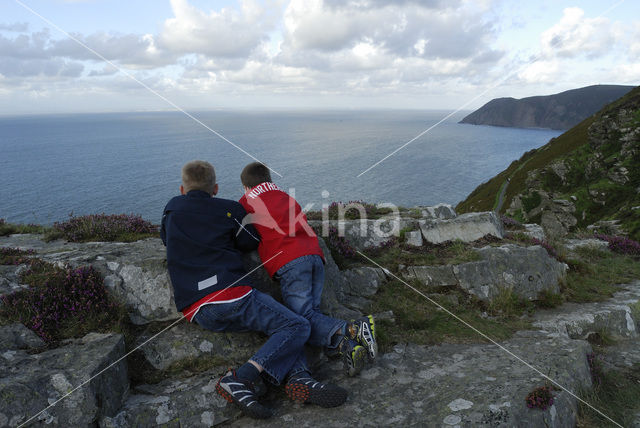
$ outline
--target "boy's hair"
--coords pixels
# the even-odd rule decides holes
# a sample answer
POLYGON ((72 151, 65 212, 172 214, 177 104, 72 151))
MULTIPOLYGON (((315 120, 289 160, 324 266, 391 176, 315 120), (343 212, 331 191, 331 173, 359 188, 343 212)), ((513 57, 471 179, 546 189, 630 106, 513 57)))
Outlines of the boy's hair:
POLYGON ((216 183, 216 179, 214 167, 208 162, 200 160, 194 160, 185 164, 182 169, 182 182, 185 192, 186 193, 193 190, 200 190, 212 194, 216 183))
POLYGON ((259 162, 254 162, 247 165, 243 170, 241 174, 241 179, 242 185, 248 188, 252 188, 264 182, 272 182, 269 168, 265 165, 259 162))

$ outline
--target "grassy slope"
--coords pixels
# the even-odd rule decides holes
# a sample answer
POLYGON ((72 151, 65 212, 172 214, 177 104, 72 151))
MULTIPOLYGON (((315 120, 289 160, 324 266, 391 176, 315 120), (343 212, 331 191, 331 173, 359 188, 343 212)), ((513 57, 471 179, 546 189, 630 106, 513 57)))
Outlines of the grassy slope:
POLYGON ((603 114, 620 105, 632 97, 640 96, 640 88, 636 88, 620 99, 608 105, 599 112, 585 120, 560 136, 552 140, 544 146, 538 149, 524 154, 519 160, 515 161, 505 170, 487 182, 480 185, 463 201, 456 206, 457 213, 492 210, 497 196, 501 187, 507 178, 512 177, 507 189, 503 206, 503 212, 508 206, 514 196, 525 191, 525 180, 529 171, 545 167, 554 160, 560 157, 568 155, 588 143, 587 132, 590 125, 603 114))

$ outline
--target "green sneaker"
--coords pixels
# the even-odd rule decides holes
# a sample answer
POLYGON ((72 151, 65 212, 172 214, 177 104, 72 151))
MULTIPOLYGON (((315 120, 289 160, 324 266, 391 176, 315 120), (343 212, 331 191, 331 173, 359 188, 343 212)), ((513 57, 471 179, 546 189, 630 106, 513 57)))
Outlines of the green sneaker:
POLYGON ((378 347, 375 335, 375 323, 372 314, 352 321, 347 325, 347 336, 354 340, 355 340, 367 350, 367 354, 370 362, 373 362, 377 356, 378 352, 378 347))
POLYGON ((349 376, 353 376, 359 373, 364 366, 365 357, 367 353, 367 350, 357 342, 348 338, 347 336, 344 336, 338 348, 342 357, 345 371, 349 376))

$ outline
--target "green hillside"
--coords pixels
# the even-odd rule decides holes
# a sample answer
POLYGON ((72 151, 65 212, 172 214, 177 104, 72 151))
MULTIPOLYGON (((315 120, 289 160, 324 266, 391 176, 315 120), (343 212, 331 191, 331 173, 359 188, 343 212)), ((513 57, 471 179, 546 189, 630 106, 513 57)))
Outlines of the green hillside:
POLYGON ((640 187, 640 94, 640 87, 635 89, 539 149, 528 152, 495 177, 477 188, 455 208, 458 212, 485 211, 494 209, 502 187, 506 185, 505 200, 499 212, 511 214, 520 220, 539 223, 544 212, 551 210, 552 200, 564 199, 575 206, 576 227, 583 227, 601 220, 619 220, 624 230, 636 239, 640 238, 640 199, 638 191, 640 187))

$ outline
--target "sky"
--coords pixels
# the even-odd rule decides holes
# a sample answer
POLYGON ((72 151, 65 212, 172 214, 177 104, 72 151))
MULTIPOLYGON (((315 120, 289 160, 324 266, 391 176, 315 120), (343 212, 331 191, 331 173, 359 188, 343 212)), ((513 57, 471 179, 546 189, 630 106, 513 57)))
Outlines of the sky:
POLYGON ((640 4, 637 0, 539 1, 491 0, 131 0, 0 0, 0 115, 122 111, 255 109, 475 109, 496 97, 545 95, 594 84, 640 85, 640 4))

